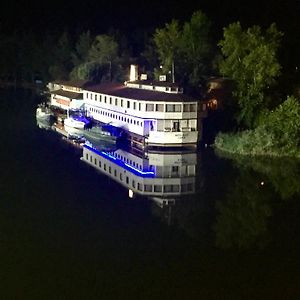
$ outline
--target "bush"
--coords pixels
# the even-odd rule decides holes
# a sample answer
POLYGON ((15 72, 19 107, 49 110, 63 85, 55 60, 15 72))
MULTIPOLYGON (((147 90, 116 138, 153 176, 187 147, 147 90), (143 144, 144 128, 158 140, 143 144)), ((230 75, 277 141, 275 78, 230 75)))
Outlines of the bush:
POLYGON ((300 157, 300 152, 299 148, 300 144, 300 103, 293 97, 289 97, 273 111, 264 114, 264 116, 260 118, 260 123, 254 130, 248 130, 235 134, 228 134, 220 133, 215 140, 215 147, 222 151, 244 155, 259 155, 282 156, 293 156, 300 157))

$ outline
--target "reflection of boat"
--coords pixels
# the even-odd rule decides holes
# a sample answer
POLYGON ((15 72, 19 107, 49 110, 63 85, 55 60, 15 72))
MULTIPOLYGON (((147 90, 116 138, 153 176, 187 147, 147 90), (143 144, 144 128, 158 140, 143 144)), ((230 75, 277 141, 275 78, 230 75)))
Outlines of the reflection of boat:
POLYGON ((45 119, 41 119, 37 118, 36 117, 37 125, 39 128, 48 130, 51 129, 51 125, 50 120, 45 119))
POLYGON ((184 195, 195 193, 195 184, 197 157, 196 152, 149 153, 138 153, 126 151, 122 149, 118 149, 114 151, 100 151, 86 144, 83 147, 83 153, 82 160, 116 181, 129 189, 129 197, 132 197, 135 193, 149 197, 161 206, 173 205, 177 197, 184 195))

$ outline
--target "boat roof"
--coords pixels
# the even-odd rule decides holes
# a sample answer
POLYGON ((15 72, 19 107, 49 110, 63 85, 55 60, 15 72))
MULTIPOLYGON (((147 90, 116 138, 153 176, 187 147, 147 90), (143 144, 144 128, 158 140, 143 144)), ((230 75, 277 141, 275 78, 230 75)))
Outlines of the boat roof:
POLYGON ((188 95, 181 93, 169 93, 150 90, 135 88, 126 86, 122 84, 116 83, 102 83, 100 84, 88 86, 85 90, 104 94, 113 96, 120 97, 137 100, 159 101, 176 102, 186 102, 197 101, 196 99, 188 95))
POLYGON ((52 91, 49 93, 56 95, 57 95, 68 98, 73 99, 83 99, 83 93, 72 92, 60 89, 58 90, 52 91))

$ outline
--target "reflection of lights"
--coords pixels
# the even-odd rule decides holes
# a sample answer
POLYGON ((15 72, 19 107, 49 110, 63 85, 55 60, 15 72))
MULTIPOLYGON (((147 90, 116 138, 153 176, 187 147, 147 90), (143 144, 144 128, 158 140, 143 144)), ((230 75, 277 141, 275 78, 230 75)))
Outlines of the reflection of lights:
POLYGON ((101 156, 104 157, 120 166, 125 169, 126 169, 139 176, 146 177, 155 177, 155 173, 152 171, 143 171, 136 168, 130 165, 115 157, 110 154, 103 151, 100 151, 94 148, 89 146, 90 145, 85 144, 84 147, 101 156))
POLYGON ((134 193, 133 192, 130 188, 129 190, 129 198, 133 198, 134 193))
POLYGON ((261 181, 260 185, 263 186, 264 185, 264 181, 261 181))

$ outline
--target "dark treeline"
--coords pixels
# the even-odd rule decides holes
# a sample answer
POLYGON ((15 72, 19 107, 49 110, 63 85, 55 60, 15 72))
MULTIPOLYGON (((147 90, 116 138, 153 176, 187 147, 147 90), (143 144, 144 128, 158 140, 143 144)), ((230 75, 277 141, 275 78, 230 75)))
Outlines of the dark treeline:
MULTIPOLYGON (((83 26, 84 29, 64 29, 54 32, 43 30, 31 31, 27 28, 19 29, 9 33, 0 30, 0 81, 16 84, 33 83, 38 79, 45 83, 50 80, 87 79, 98 81, 110 80, 115 81, 122 81, 127 79, 129 64, 134 63, 138 64, 141 72, 146 73, 151 79, 165 73, 170 81, 174 75, 176 81, 183 86, 188 93, 200 95, 208 77, 221 74, 219 67, 221 52, 218 43, 222 37, 220 25, 212 23, 208 17, 200 11, 196 11, 188 20, 173 20, 168 23, 157 28, 144 27, 129 31, 112 28, 102 32, 90 31, 83 26)), ((290 91, 299 72, 297 62, 290 58, 296 50, 291 39, 284 34, 283 41, 289 48, 284 45, 279 51, 282 66, 280 81, 285 90, 290 91)))

